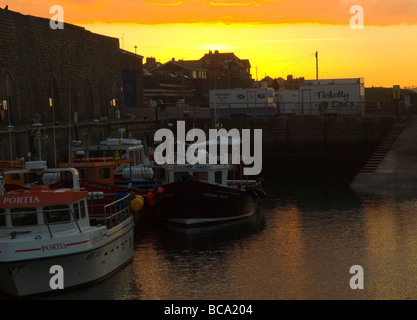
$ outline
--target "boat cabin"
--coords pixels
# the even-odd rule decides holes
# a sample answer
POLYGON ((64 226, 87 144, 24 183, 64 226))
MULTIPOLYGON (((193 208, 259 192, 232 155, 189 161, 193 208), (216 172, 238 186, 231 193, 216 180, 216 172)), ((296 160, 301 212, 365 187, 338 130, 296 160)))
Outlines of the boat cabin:
MULTIPOLYGON (((13 161, 1 160, 0 163, 0 170, 3 171, 19 170, 24 168, 24 164, 22 163, 18 160, 13 161)), ((24 180, 24 176, 20 174, 15 173, 15 174, 8 175, 7 174, 5 183, 21 185, 25 183, 24 180)))
POLYGON ((50 190, 34 190, 38 187, 34 187, 26 191, 22 190, 10 192, 5 195, 0 196, 0 200, 3 206, 0 210, 0 229, 14 229, 17 227, 26 227, 48 225, 48 226, 66 223, 75 222, 81 227, 85 227, 89 226, 89 218, 86 210, 87 206, 86 198, 87 192, 78 191, 64 192, 57 192, 50 190))
POLYGON ((121 173, 125 169, 131 166, 136 166, 144 164, 148 161, 145 155, 145 149, 141 140, 137 139, 123 138, 120 139, 116 138, 109 138, 100 142, 100 145, 82 146, 80 141, 76 141, 74 146, 70 149, 73 154, 73 158, 77 158, 77 153, 82 152, 88 157, 93 158, 108 158, 114 160, 120 160, 131 159, 133 160, 132 164, 127 164, 122 162, 117 164, 115 167, 115 174, 121 173))
MULTIPOLYGON (((73 222, 78 229, 89 226, 89 218, 87 206, 87 200, 88 192, 80 189, 78 181, 78 174, 76 170, 69 168, 64 170, 70 174, 73 179, 73 189, 67 188, 62 188, 53 190, 48 187, 41 184, 44 166, 42 162, 26 163, 26 169, 18 170, 12 170, 0 173, 0 229, 13 229, 16 233, 19 227, 25 227, 25 232, 31 232, 32 227, 46 226, 44 231, 49 231, 52 238, 52 231, 59 229, 58 225, 66 225, 73 222), (25 180, 30 178, 36 176, 36 179, 25 185, 11 185, 7 184, 7 176, 17 174, 25 176, 25 180)), ((59 175, 63 173, 62 169, 56 169, 51 172, 59 175)))
POLYGON ((69 167, 77 169, 82 180, 87 180, 110 185, 114 185, 115 181, 115 165, 125 165, 127 166, 133 164, 133 159, 126 159, 114 160, 111 158, 83 158, 81 159, 75 159, 70 163, 63 163, 59 164, 59 168, 69 168, 69 167))
POLYGON ((227 186, 228 173, 229 169, 229 164, 217 164, 213 165, 209 164, 193 164, 195 165, 187 164, 182 165, 174 164, 172 165, 166 165, 165 172, 167 183, 171 183, 177 181, 186 181, 191 180, 203 182, 216 185, 227 186))

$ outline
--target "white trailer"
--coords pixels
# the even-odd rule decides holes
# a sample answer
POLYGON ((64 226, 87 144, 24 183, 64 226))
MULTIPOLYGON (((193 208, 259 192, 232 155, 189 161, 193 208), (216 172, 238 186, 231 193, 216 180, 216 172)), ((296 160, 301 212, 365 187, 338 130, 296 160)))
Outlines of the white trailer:
POLYGON ((275 102, 274 101, 274 94, 275 92, 273 88, 247 88, 243 89, 218 89, 209 91, 210 115, 213 117, 220 116, 243 115, 257 116, 276 115, 277 111, 275 102))
POLYGON ((365 115, 365 99, 364 78, 352 78, 350 79, 331 79, 305 80, 304 84, 299 87, 299 101, 297 110, 297 114, 302 115, 365 115))
POLYGON ((279 105, 278 104, 279 112, 279 113, 285 115, 296 115, 297 113, 299 102, 299 95, 298 91, 294 90, 284 90, 278 95, 278 99, 279 105))

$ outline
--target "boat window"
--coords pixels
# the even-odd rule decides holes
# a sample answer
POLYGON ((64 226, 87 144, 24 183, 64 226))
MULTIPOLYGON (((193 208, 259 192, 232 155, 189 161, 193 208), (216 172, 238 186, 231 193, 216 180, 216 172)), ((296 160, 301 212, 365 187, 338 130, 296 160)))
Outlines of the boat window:
POLYGON ((73 176, 71 172, 67 171, 64 175, 65 175, 65 181, 69 183, 72 183, 73 179, 73 176))
POLYGON ((43 208, 44 212, 44 215, 47 223, 52 223, 67 222, 71 220, 71 215, 70 210, 68 205, 55 205, 51 206, 46 206, 43 208))
POLYGON ((6 221, 5 210, 2 208, 0 208, 0 226, 6 226, 6 221))
POLYGON ((42 179, 42 175, 40 175, 34 172, 29 172, 31 173, 23 174, 24 184, 29 184, 34 185, 38 184, 39 185, 43 185, 42 179))
POLYGON ((190 173, 186 172, 174 172, 174 181, 181 181, 183 178, 184 177, 188 175, 190 173))
POLYGON ((74 203, 73 206, 74 212, 73 210, 74 215, 74 218, 78 220, 80 215, 79 214, 79 207, 78 203, 74 203))
POLYGON ((86 216, 85 210, 84 201, 80 201, 78 204, 78 202, 73 204, 74 212, 74 216, 76 220, 80 219, 80 215, 82 219, 83 218, 86 216))
POLYGON ((36 208, 34 207, 19 207, 17 208, 11 208, 12 225, 15 226, 21 226, 36 225, 38 222, 36 208))
POLYGON ((222 171, 215 171, 215 183, 218 184, 222 184, 222 171))
POLYGON ((14 173, 10 175, 10 180, 13 181, 20 181, 21 179, 21 175, 19 174, 14 173))
POLYGON ((123 154, 123 159, 134 159, 134 162, 138 161, 137 160, 138 155, 138 151, 136 150, 128 150, 124 153, 123 154))
POLYGON ((139 158, 137 162, 138 163, 143 163, 145 160, 144 161, 145 157, 144 151, 142 148, 139 152, 139 158))
POLYGON ((81 169, 80 172, 80 178, 86 180, 94 180, 94 173, 93 169, 81 169))
POLYGON ((202 171, 200 172, 194 172, 193 175, 193 179, 197 181, 207 182, 208 180, 208 172, 206 171, 202 171))
POLYGON ((98 179, 101 180, 106 180, 110 179, 111 175, 111 171, 109 167, 105 167, 103 168, 99 168, 98 171, 98 179))
POLYGON ((86 216, 85 202, 83 201, 81 201, 80 204, 80 210, 81 218, 85 218, 86 216))

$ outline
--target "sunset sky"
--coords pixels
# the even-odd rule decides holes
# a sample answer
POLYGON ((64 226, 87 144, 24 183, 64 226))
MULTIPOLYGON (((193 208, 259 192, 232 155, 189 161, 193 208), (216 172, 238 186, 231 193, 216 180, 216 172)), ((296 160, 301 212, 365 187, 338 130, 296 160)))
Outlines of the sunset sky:
POLYGON ((296 77, 315 78, 315 52, 319 51, 319 78, 348 78, 365 77, 365 87, 378 86, 391 87, 396 84, 406 87, 417 86, 417 0, 220 0, 111 0, 107 1, 91 0, 45 0, 12 0, 7 2, 9 9, 24 14, 50 18, 55 14, 49 12, 52 5, 61 5, 64 10, 64 22, 80 25, 93 32, 119 38, 121 48, 135 52, 145 57, 153 57, 163 63, 173 58, 190 60, 199 59, 210 50, 224 52, 234 52, 240 59, 249 59, 252 66, 251 72, 254 78, 262 79, 266 75, 276 78, 291 74, 296 77), (355 5, 363 7, 364 29, 351 29, 350 22, 355 13, 350 13, 350 8, 355 5))

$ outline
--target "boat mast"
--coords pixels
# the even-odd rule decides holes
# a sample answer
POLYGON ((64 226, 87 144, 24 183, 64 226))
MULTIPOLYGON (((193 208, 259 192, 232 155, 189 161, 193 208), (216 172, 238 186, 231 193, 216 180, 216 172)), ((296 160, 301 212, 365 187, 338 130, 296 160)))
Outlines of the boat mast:
POLYGON ((69 80, 69 98, 68 117, 69 121, 68 128, 68 163, 72 162, 71 161, 71 114, 72 116, 71 107, 71 77, 69 80))
POLYGON ((34 127, 37 128, 36 136, 37 136, 38 140, 38 144, 39 160, 43 159, 42 158, 41 153, 41 130, 42 124, 38 122, 33 124, 34 127))
POLYGON ((5 175, 3 171, 0 171, 0 195, 4 195, 5 191, 4 186, 5 179, 5 175))

